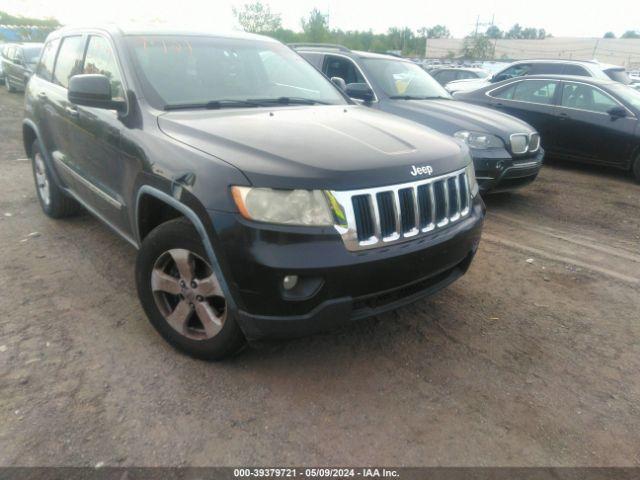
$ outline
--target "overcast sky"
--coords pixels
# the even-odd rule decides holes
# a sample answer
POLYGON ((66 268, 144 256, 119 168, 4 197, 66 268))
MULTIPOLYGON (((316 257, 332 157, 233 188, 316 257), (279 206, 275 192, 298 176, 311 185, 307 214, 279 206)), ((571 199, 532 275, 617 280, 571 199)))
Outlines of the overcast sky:
MULTIPOLYGON (((385 31, 392 26, 408 26, 413 29, 444 23, 456 37, 464 36, 474 29, 477 16, 480 15, 481 22, 490 22, 495 14, 495 24, 504 30, 517 22, 525 26, 544 28, 555 36, 601 37, 606 31, 614 31, 617 36, 627 30, 640 30, 640 0, 611 0, 605 3, 597 3, 587 0, 538 0, 527 2, 516 0, 460 0, 450 1, 404 0, 273 0, 262 2, 269 4, 273 12, 282 14, 284 27, 300 30, 300 19, 315 7, 328 14, 331 28, 385 31)), ((172 0, 0 0, 0 10, 26 16, 54 16, 64 24, 118 22, 133 22, 167 21, 183 25, 206 26, 218 29, 229 29, 233 26, 232 6, 240 6, 248 0, 172 0)))

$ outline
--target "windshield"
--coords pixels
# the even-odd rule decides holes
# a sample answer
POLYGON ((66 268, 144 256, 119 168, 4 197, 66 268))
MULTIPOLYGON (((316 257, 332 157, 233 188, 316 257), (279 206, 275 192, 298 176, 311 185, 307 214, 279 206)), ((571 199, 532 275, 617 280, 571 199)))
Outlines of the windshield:
POLYGON ((619 96, 626 103, 638 110, 640 110, 640 91, 636 90, 632 87, 624 85, 610 85, 611 90, 619 96))
POLYGON ((624 69, 609 69, 604 71, 609 78, 617 82, 627 85, 632 83, 627 73, 624 69))
POLYGON ((258 106, 270 101, 285 105, 302 103, 343 104, 348 103, 334 85, 296 53, 279 43, 273 42, 200 36, 150 35, 146 36, 131 36, 127 39, 146 97, 153 106, 160 109, 176 106, 211 106, 229 108, 244 106, 258 106))
POLYGON ((40 46, 31 46, 29 47, 24 47, 22 48, 24 58, 26 63, 34 63, 38 61, 42 47, 40 46))
POLYGON ((381 88, 385 94, 391 97, 441 98, 451 99, 450 94, 432 77, 416 64, 408 62, 390 59, 365 58, 363 61, 367 68, 367 72, 381 88))

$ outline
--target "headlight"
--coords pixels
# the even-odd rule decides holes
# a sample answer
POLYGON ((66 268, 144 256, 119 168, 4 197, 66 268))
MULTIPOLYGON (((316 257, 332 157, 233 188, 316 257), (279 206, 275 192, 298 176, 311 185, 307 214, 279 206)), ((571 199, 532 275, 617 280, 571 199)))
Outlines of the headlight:
POLYGON ((333 225, 333 218, 330 212, 327 200, 323 192, 319 190, 280 190, 268 188, 256 188, 233 186, 232 191, 234 200, 244 218, 269 223, 314 226, 322 226, 333 225))
POLYGON ((501 148, 505 147, 503 141, 497 136, 481 132, 459 131, 454 134, 454 137, 464 140, 470 148, 478 149, 501 148))
POLYGON ((479 191, 479 187, 476 178, 475 174, 475 170, 473 162, 470 162, 465 169, 465 172, 468 180, 471 197, 475 197, 479 191))

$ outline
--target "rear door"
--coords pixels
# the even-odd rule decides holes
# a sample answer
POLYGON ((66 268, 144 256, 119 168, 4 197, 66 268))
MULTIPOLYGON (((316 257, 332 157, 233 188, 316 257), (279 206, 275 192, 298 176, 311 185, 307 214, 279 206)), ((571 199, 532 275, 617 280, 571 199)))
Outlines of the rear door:
POLYGON ((490 99, 489 105, 499 110, 512 115, 525 121, 531 125, 540 133, 543 147, 551 152, 556 150, 559 139, 562 135, 558 130, 558 118, 555 114, 557 100, 559 92, 559 81, 555 80, 533 79, 526 79, 522 78, 497 89, 486 92, 490 99))
POLYGON ((48 114, 48 148, 54 163, 54 167, 65 185, 73 190, 82 197, 82 184, 79 180, 78 173, 82 168, 82 159, 78 154, 77 146, 74 141, 75 133, 75 122, 77 118, 77 109, 67 98, 67 89, 70 77, 81 72, 86 37, 82 35, 73 35, 62 38, 55 62, 50 84, 46 90, 48 114))
POLYGON ((31 115, 37 122, 40 135, 40 139, 43 143, 47 152, 52 152, 54 147, 54 142, 52 136, 52 119, 55 115, 55 111, 51 102, 51 95, 56 93, 49 90, 56 89, 52 83, 53 70, 58 49, 60 43, 60 39, 53 39, 45 44, 42 55, 34 76, 26 93, 28 100, 25 105, 32 109, 31 115))
POLYGON ((634 145, 632 141, 637 122, 637 118, 628 110, 627 117, 621 118, 612 117, 608 112, 613 108, 617 107, 626 108, 606 92, 598 87, 585 83, 565 81, 562 85, 560 103, 557 113, 563 134, 563 140, 560 146, 563 154, 568 157, 591 163, 601 163, 611 165, 624 166, 628 164, 634 145))

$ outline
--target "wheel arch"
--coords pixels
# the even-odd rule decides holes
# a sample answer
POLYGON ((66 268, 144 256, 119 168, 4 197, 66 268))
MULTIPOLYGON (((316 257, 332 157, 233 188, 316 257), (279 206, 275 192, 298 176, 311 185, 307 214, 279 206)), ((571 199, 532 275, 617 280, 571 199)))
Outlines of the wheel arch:
POLYGON ((141 245, 145 237, 151 230, 145 231, 150 225, 149 223, 141 229, 141 213, 144 214, 149 205, 163 205, 162 208, 169 212, 169 216, 165 221, 183 217, 191 223, 200 237, 208 257, 215 272, 219 279, 229 306, 232 310, 237 310, 236 304, 228 284, 225 276, 222 271, 210 238, 202 221, 198 215, 190 207, 164 192, 156 188, 149 185, 143 185, 137 192, 135 207, 135 224, 137 241, 141 245))

